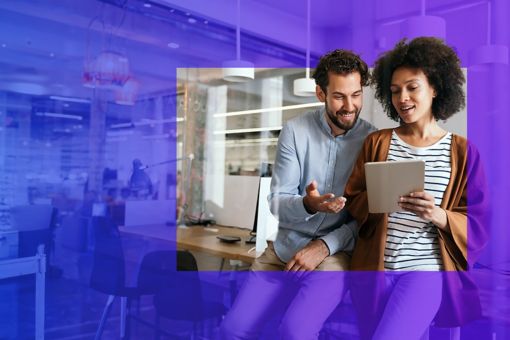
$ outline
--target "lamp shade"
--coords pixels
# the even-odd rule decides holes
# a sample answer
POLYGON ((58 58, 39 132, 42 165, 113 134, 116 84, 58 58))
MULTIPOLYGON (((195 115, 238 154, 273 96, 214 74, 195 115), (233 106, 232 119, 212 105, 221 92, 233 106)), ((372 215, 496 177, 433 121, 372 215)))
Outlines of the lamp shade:
POLYGON ((428 16, 425 15, 421 16, 417 16, 411 17, 405 20, 401 24, 401 30, 402 36, 411 39, 424 36, 429 37, 434 37, 439 38, 445 40, 446 36, 446 22, 443 18, 435 16, 428 16))
POLYGON ((298 78, 300 79, 295 79, 293 85, 294 91, 294 95, 297 96, 307 97, 308 96, 314 96, 316 93, 316 87, 315 80, 311 78, 298 78))
POLYGON ((223 79, 227 81, 234 82, 243 82, 248 81, 254 79, 254 64, 250 62, 242 60, 231 60, 223 63, 223 79))
POLYGON ((95 62, 95 75, 97 80, 98 86, 106 88, 117 86, 122 86, 129 78, 129 63, 127 58, 123 55, 119 53, 110 51, 103 51, 98 56, 95 62))
POLYGON ((122 105, 134 105, 136 100, 140 84, 137 80, 133 78, 129 78, 122 87, 115 90, 115 103, 122 105))
POLYGON ((111 51, 103 51, 94 59, 86 59, 84 66, 84 70, 82 80, 84 86, 91 88, 115 89, 117 87, 123 86, 130 76, 129 63, 128 59, 123 55, 119 53, 111 51))
POLYGON ((508 64, 509 60, 509 51, 507 46, 501 45, 484 45, 478 47, 474 49, 469 52, 469 62, 470 66, 488 64, 508 64))

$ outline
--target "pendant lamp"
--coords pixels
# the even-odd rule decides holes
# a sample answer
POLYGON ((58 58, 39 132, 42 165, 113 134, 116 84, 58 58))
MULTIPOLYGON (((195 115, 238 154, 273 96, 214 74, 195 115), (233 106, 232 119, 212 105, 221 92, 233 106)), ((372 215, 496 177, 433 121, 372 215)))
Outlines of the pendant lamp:
POLYGON ((402 36, 409 39, 413 39, 417 37, 435 37, 444 40, 446 39, 446 22, 443 18, 436 16, 430 16, 426 15, 426 0, 421 0, 421 15, 411 17, 403 21, 401 25, 401 30, 402 36))
POLYGON ((310 78, 310 0, 307 0, 307 38, 306 42, 307 46, 306 55, 306 74, 305 78, 301 78, 294 80, 293 87, 294 91, 294 95, 299 96, 305 97, 310 96, 314 96, 316 92, 316 84, 314 79, 310 78))
POLYGON ((234 82, 243 82, 254 79, 254 64, 245 60, 241 60, 240 45, 240 0, 237 0, 237 13, 236 36, 236 60, 227 61, 223 63, 223 79, 227 81, 234 82))
POLYGON ((489 0, 487 3, 487 30, 486 45, 480 46, 470 51, 468 57, 470 66, 482 65, 487 64, 508 64, 509 58, 509 52, 507 46, 501 45, 491 44, 492 23, 491 20, 491 3, 489 0))

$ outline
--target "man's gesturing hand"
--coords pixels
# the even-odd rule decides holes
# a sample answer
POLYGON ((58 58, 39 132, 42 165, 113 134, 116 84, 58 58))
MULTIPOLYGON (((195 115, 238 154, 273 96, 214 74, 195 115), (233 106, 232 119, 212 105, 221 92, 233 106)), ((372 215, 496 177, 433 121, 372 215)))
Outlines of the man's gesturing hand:
POLYGON ((320 194, 317 187, 317 183, 314 179, 306 188, 306 195, 303 200, 305 208, 310 214, 314 214, 318 212, 333 213, 338 213, 345 205, 346 198, 342 197, 337 197, 332 193, 321 195, 320 194))

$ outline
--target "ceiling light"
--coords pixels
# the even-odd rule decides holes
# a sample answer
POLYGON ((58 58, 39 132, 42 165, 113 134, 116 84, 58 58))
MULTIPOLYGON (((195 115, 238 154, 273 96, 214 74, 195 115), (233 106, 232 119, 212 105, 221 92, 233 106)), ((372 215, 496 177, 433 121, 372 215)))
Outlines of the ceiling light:
POLYGON ((315 80, 310 78, 310 0, 307 0, 307 27, 306 50, 306 74, 305 78, 301 78, 294 80, 293 86, 294 90, 294 95, 299 96, 314 96, 316 88, 315 80))
POLYGON ((278 131, 282 129, 282 126, 275 126, 277 127, 272 127, 252 128, 241 129, 221 130, 216 131, 212 132, 215 134, 228 134, 249 133, 255 132, 272 131, 278 131))
POLYGON ((110 89, 115 89, 123 86, 130 77, 129 59, 123 54, 109 49, 112 44, 110 37, 106 37, 107 34, 112 34, 107 32, 102 17, 98 16, 93 18, 89 23, 87 33, 84 66, 82 77, 83 86, 91 88, 110 89), (102 24, 102 31, 100 31, 105 37, 106 44, 103 43, 102 50, 95 58, 89 52, 90 35, 92 31, 92 26, 96 21, 102 24))
POLYGON ((140 85, 138 81, 133 78, 129 78, 122 87, 115 90, 115 103, 122 105, 127 105, 131 106, 135 104, 139 89, 140 85))
POLYGON ((83 76, 82 80, 85 87, 110 89, 121 86, 128 80, 130 76, 128 59, 123 55, 119 53, 111 51, 102 51, 95 60, 86 60, 85 62, 83 76))
POLYGON ((166 45, 170 48, 176 49, 180 47, 180 45, 174 42, 171 42, 166 45))
POLYGON ((322 103, 309 103, 305 104, 301 104, 291 105, 276 107, 257 109, 248 110, 236 111, 222 113, 218 113, 212 114, 214 118, 226 117, 244 115, 269 112, 291 110, 295 109, 306 108, 322 106, 325 105, 322 103))
POLYGON ((83 117, 78 115, 63 114, 50 112, 36 112, 35 115, 37 116, 41 116, 55 118, 71 119, 76 120, 83 120, 83 117))
POLYGON ((509 60, 509 51, 507 46, 501 45, 496 45, 490 44, 488 45, 480 46, 476 48, 469 52, 469 64, 472 66, 476 65, 489 64, 508 64, 509 60))
POLYGON ((242 82, 254 79, 254 64, 247 61, 241 60, 240 45, 240 0, 237 0, 237 13, 236 36, 236 60, 227 61, 223 63, 223 79, 227 81, 236 82, 242 82))
POLYGON ((79 103, 90 103, 90 101, 89 99, 74 97, 56 96, 52 96, 54 95, 48 97, 53 100, 72 102, 79 103))
POLYGON ((421 15, 408 18, 401 23, 401 30, 402 36, 409 39, 413 39, 419 37, 435 37, 444 40, 446 39, 446 22, 443 18, 436 16, 426 16, 426 4, 425 0, 421 0, 421 15))
POLYGON ((469 62, 470 66, 482 65, 487 64, 508 64, 509 60, 509 51, 507 46, 491 44, 491 33, 492 28, 491 17, 491 4, 490 0, 487 4, 487 29, 486 44, 478 47, 470 51, 468 57, 469 62))
POLYGON ((232 82, 243 82, 254 79, 254 64, 250 62, 242 60, 231 60, 223 63, 222 68, 223 66, 223 79, 232 82))

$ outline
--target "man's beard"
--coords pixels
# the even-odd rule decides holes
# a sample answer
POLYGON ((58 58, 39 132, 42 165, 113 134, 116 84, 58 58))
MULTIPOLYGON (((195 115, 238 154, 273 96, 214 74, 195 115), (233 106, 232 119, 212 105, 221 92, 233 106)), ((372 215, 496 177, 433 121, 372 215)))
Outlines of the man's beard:
POLYGON ((338 120, 337 114, 338 115, 344 114, 347 113, 351 113, 344 110, 340 110, 335 113, 330 112, 326 101, 325 106, 326 113, 333 124, 340 129, 345 131, 346 132, 351 129, 353 128, 357 121, 361 111, 361 109, 356 112, 355 111, 355 116, 351 123, 349 124, 345 124, 338 120))

